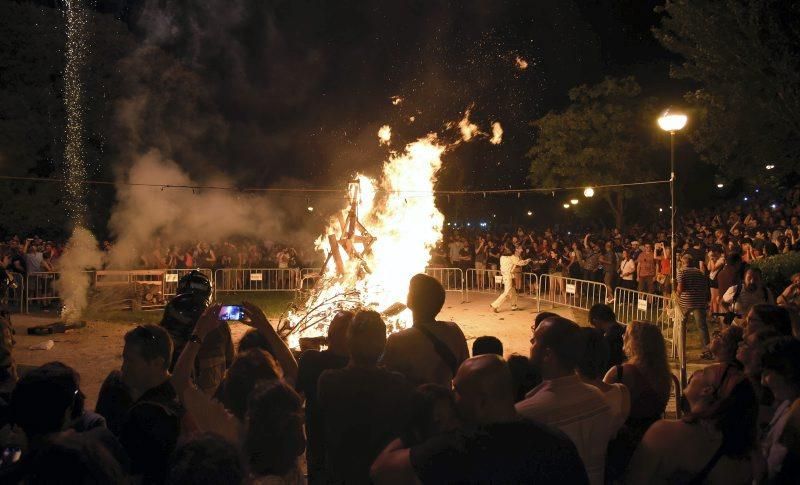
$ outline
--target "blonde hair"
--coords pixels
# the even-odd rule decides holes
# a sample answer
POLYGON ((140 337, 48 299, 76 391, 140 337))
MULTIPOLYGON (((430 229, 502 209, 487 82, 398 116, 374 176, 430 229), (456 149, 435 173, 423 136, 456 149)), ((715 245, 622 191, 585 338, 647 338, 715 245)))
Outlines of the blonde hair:
POLYGON ((671 373, 666 354, 666 346, 662 332, 657 325, 642 321, 634 321, 629 324, 628 337, 624 342, 624 351, 628 358, 628 363, 636 366, 639 371, 654 384, 654 389, 669 389, 671 382, 671 373))

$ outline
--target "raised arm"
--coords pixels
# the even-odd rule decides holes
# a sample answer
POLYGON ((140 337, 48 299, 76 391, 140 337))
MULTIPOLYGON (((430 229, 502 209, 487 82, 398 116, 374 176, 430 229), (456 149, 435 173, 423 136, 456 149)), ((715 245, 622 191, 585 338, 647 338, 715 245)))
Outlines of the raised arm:
POLYGON ((286 380, 292 385, 296 384, 298 366, 293 354, 286 344, 280 337, 270 323, 262 310, 257 306, 250 302, 244 301, 243 305, 246 314, 251 320, 242 322, 256 329, 268 342, 274 353, 274 357, 282 367, 286 380))
POLYGON ((194 329, 193 336, 185 346, 178 359, 174 368, 170 381, 178 396, 181 397, 185 389, 191 385, 191 376, 196 358, 202 345, 203 341, 208 334, 215 329, 222 323, 219 319, 219 312, 222 304, 214 303, 204 312, 198 320, 194 329))

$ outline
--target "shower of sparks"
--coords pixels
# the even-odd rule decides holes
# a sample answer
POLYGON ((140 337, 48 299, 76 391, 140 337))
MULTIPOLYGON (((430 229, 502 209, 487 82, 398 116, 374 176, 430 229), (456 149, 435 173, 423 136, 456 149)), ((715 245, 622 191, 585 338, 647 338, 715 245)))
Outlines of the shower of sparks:
POLYGON ((87 12, 80 4, 80 0, 67 0, 66 5, 66 64, 64 74, 64 98, 66 114, 66 142, 65 147, 67 208, 70 218, 76 226, 84 226, 86 209, 83 199, 82 181, 86 179, 87 172, 84 160, 83 137, 83 113, 81 73, 87 54, 86 30, 87 20, 87 12))
POLYGON ((400 104, 403 100, 400 96, 392 96, 391 99, 392 104, 396 106, 400 104))
POLYGON ((516 56, 515 61, 516 67, 520 70, 524 70, 528 68, 529 67, 529 63, 524 59, 519 56, 516 56))

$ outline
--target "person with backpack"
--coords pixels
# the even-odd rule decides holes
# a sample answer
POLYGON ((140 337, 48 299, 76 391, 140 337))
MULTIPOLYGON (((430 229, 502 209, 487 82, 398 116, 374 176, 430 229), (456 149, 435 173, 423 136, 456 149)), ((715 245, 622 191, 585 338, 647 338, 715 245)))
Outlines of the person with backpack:
POLYGON ((388 338, 382 362, 387 369, 401 373, 415 386, 428 383, 433 383, 449 386, 460 364, 469 357, 469 352, 464 334, 456 323, 437 321, 436 317, 441 310, 445 301, 445 291, 442 285, 433 277, 423 274, 417 274, 410 280, 407 306, 412 311, 413 319, 412 327, 391 334, 388 338))

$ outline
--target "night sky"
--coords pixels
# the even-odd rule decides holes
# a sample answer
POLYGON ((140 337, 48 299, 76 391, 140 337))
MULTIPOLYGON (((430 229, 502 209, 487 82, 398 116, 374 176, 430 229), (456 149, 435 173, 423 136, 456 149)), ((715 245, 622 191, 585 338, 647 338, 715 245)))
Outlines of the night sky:
MULTIPOLYGON (((668 76, 669 54, 657 44, 649 29, 659 22, 654 7, 664 2, 649 0, 520 0, 506 1, 478 0, 340 1, 186 0, 98 0, 96 9, 125 23, 141 47, 158 46, 199 77, 209 100, 187 117, 174 112, 158 134, 145 135, 135 148, 142 153, 155 145, 201 181, 206 171, 220 170, 244 184, 265 186, 279 184, 339 186, 355 169, 375 174, 389 151, 377 143, 376 130, 385 123, 394 127, 393 149, 432 131, 443 132, 444 122, 460 120, 465 109, 472 107, 471 119, 486 131, 493 120, 502 122, 505 141, 497 147, 481 141, 460 147, 447 155, 438 188, 459 189, 525 187, 530 161, 524 157, 534 140, 529 121, 566 105, 568 89, 581 84, 598 82, 607 75, 636 75, 647 90, 681 94, 668 76), (215 126, 215 136, 178 141, 194 126, 215 126), (529 63, 525 71, 516 67, 517 56, 529 63), (392 95, 404 98, 398 106, 391 103, 392 95), (200 147, 194 150, 179 150, 181 146, 200 147)), ((450 217, 497 210, 516 202, 505 200, 483 201, 441 201, 450 217)), ((170 103, 155 86, 137 86, 148 91, 149 103, 170 103)), ((133 61, 122 68, 147 69, 133 61)), ((141 126, 154 125, 153 120, 139 119, 141 126)))

